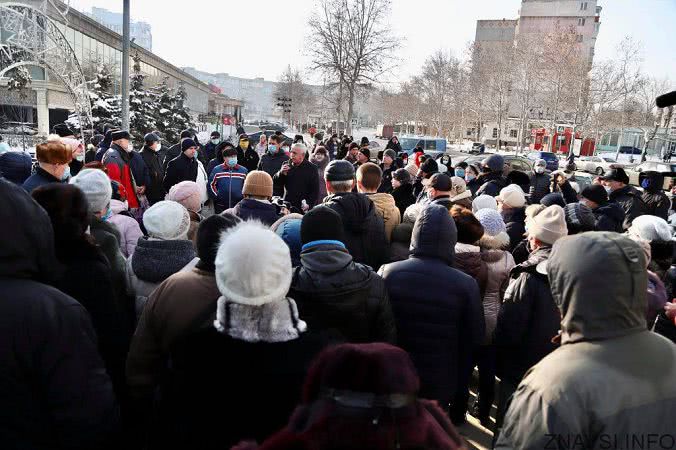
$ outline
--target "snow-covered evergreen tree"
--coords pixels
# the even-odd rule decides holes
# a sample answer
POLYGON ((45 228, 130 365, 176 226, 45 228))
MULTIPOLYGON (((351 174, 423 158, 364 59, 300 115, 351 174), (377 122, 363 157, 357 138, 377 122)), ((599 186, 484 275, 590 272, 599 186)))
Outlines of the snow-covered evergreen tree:
MULTIPOLYGON (((87 82, 90 101, 91 103, 93 128, 97 129, 102 125, 107 123, 118 129, 121 125, 121 96, 111 94, 113 86, 113 74, 110 67, 100 62, 96 70, 95 79, 87 82)), ((78 114, 74 113, 69 116, 67 122, 74 131, 79 131, 81 127, 78 114)))
POLYGON ((146 91, 143 84, 146 76, 141 72, 140 58, 138 52, 133 58, 134 62, 133 71, 130 78, 130 96, 129 100, 130 116, 130 131, 135 145, 138 149, 144 144, 144 135, 156 129, 155 110, 155 96, 151 91, 146 91))
POLYGON ((191 117, 185 103, 187 95, 183 81, 180 81, 174 97, 174 103, 172 113, 172 128, 177 129, 180 137, 180 131, 194 127, 191 117))
POLYGON ((162 82, 153 89, 153 93, 156 99, 155 113, 154 116, 157 130, 161 132, 165 141, 171 144, 177 142, 179 130, 178 132, 172 128, 172 122, 171 117, 174 103, 173 96, 168 84, 169 77, 165 76, 162 82))

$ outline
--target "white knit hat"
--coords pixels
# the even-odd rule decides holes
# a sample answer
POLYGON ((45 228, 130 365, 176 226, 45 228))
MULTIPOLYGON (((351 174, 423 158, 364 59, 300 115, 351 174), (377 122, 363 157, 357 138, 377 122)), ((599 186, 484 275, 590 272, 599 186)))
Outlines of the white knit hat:
POLYGON ((497 210, 498 206, 496 201, 494 197, 487 195, 481 195, 473 200, 472 205, 472 209, 474 213, 482 209, 488 209, 497 210))
POLYGON ((492 209, 485 208, 480 210, 475 213, 475 217, 479 220, 484 229, 485 234, 492 236, 496 236, 502 232, 506 232, 506 226, 502 217, 500 213, 492 209))
POLYGON ((227 232, 221 239, 215 262, 215 278, 220 292, 227 300, 236 303, 258 306, 285 298, 291 284, 292 276, 292 266, 289 248, 285 242, 274 232, 257 222, 250 221, 241 223, 227 232))
POLYGON ((552 245, 560 238, 567 236, 568 232, 564 209, 557 205, 553 205, 548 207, 532 219, 529 225, 528 235, 534 237, 543 243, 552 245))
POLYGON ((499 194, 496 199, 501 202, 506 206, 510 208, 520 208, 524 207, 526 202, 525 195, 523 191, 520 186, 515 184, 511 184, 501 190, 499 194))
POLYGON ((143 217, 143 223, 150 237, 166 240, 182 240, 187 239, 187 235, 190 225, 190 216, 186 208, 177 202, 164 200, 156 203, 144 212, 143 217))
POLYGON ((111 181, 104 171, 97 169, 84 169, 79 172, 77 176, 73 177, 69 183, 76 186, 84 192, 88 202, 90 213, 99 213, 106 209, 110 203, 112 195, 112 190, 111 181))
POLYGON ((659 217, 651 215, 642 215, 633 220, 631 227, 627 231, 630 236, 637 237, 649 242, 658 241, 672 241, 672 230, 668 223, 663 219, 659 217))

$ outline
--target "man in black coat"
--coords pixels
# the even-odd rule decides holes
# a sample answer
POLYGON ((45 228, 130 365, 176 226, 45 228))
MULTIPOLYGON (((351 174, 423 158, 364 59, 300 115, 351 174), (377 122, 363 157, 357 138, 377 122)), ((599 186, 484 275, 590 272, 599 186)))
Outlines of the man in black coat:
POLYGON ((338 213, 342 219, 345 236, 345 243, 348 250, 356 262, 365 264, 376 270, 389 260, 389 246, 382 217, 377 212, 374 204, 366 195, 352 192, 355 182, 355 173, 353 165, 345 160, 334 160, 327 167, 325 174, 327 191, 330 195, 325 198, 323 203, 338 213))
POLYGON ((163 166, 165 171, 170 161, 178 157, 182 152, 182 142, 186 139, 193 139, 193 133, 189 130, 183 130, 180 135, 180 139, 178 143, 172 146, 166 151, 166 155, 163 161, 163 166))
POLYGON ((163 182, 164 189, 167 192, 176 184, 183 181, 196 181, 198 170, 198 162, 195 157, 197 146, 195 142, 191 139, 184 139, 181 144, 182 148, 182 153, 170 161, 167 165, 166 173, 163 182))
POLYGON ((239 143, 237 150, 238 164, 246 168, 250 172, 256 170, 258 166, 260 159, 259 155, 255 150, 250 144, 249 138, 247 134, 241 134, 239 138, 239 143))
POLYGON ((207 163, 216 157, 216 147, 220 144, 221 140, 221 134, 217 131, 213 131, 210 136, 210 140, 204 147, 205 159, 207 163))
POLYGON ((478 190, 475 196, 486 195, 496 197, 504 187, 508 184, 507 179, 503 176, 504 166, 504 158, 500 155, 494 154, 486 158, 482 163, 483 174, 479 178, 479 182, 481 186, 478 190))
POLYGON ((378 272, 384 278, 389 294, 396 323, 398 345, 409 352, 419 372, 421 384, 419 396, 438 401, 441 407, 447 410, 450 402, 456 392, 458 381, 468 376, 470 355, 472 348, 482 343, 485 330, 483 308, 477 281, 453 267, 454 249, 457 239, 457 230, 448 210, 441 205, 431 204, 424 208, 414 225, 410 257, 406 260, 385 265, 378 272))
POLYGON ((319 174, 317 168, 311 163, 305 159, 307 148, 303 143, 292 144, 291 151, 290 160, 283 163, 279 171, 274 175, 273 180, 278 192, 283 190, 284 194, 284 200, 288 201, 292 206, 295 212, 305 212, 315 206, 318 197, 319 183, 319 174), (305 200, 307 207, 303 209, 303 200, 305 200))
POLYGON ((3 224, 3 238, 0 242, 0 318, 0 399, 0 448, 9 449, 85 448, 90 449, 112 448, 118 423, 118 413, 111 383, 97 349, 97 340, 88 312, 78 302, 49 285, 56 277, 57 263, 51 222, 46 212, 21 188, 5 180, 0 180, 0 219, 3 224))
POLYGON ((296 301, 300 313, 310 329, 338 332, 345 341, 354 343, 383 342, 395 343, 396 332, 392 312, 384 282, 370 267, 354 262, 344 243, 344 233, 341 216, 330 208, 323 206, 319 206, 314 208, 303 217, 300 231, 303 248, 301 255, 301 265, 296 268, 288 296, 296 301))
POLYGON ((671 201, 664 192, 663 188, 664 182, 664 175, 655 171, 647 171, 642 174, 644 177, 641 186, 645 189, 642 195, 642 199, 646 206, 646 214, 653 215, 667 220, 671 206, 671 201))
MULTIPOLYGON (((284 151, 282 147, 283 139, 284 138, 274 135, 269 138, 267 153, 262 156, 258 165, 257 170, 263 171, 274 177, 281 169, 283 164, 289 160, 289 158, 284 151)), ((284 196, 284 187, 278 184, 273 189, 273 196, 284 196)))
POLYGON ((629 229, 634 219, 641 215, 646 214, 648 209, 642 198, 641 193, 635 188, 629 185, 629 178, 623 168, 615 168, 601 178, 605 186, 610 189, 609 200, 617 203, 621 206, 625 213, 625 219, 623 225, 625 231, 629 229))
POLYGON ((159 137, 153 133, 147 133, 144 138, 145 143, 141 152, 141 156, 149 172, 150 181, 146 187, 145 193, 150 205, 165 199, 166 192, 163 186, 164 171, 161 160, 158 154, 162 147, 159 137))
POLYGON ((609 201, 607 192, 603 186, 597 184, 593 184, 585 188, 581 193, 581 198, 580 202, 591 208, 595 218, 595 231, 608 231, 622 233, 625 216, 624 211, 618 203, 609 201))

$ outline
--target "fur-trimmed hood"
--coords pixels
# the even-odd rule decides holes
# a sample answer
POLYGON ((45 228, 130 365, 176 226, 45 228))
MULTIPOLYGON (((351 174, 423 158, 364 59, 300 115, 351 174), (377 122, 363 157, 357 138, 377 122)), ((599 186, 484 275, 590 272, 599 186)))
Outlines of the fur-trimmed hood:
POLYGON ((485 233, 478 243, 482 249, 491 250, 504 250, 510 247, 510 239, 509 235, 505 232, 501 232, 493 237, 485 233))
POLYGON ((455 196, 450 199, 453 202, 457 202, 460 200, 466 199, 470 199, 472 198, 472 194, 471 191, 467 190, 455 196))

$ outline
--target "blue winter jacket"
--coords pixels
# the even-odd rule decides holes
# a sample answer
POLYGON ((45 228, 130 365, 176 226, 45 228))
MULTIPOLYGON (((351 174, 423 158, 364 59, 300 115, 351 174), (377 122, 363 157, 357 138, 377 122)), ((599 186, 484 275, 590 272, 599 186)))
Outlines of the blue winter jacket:
POLYGON ((222 208, 233 208, 243 197, 242 192, 245 178, 248 172, 246 168, 238 164, 233 167, 229 167, 224 164, 220 164, 213 169, 209 176, 209 181, 208 192, 210 197, 215 199, 215 203, 222 208))

